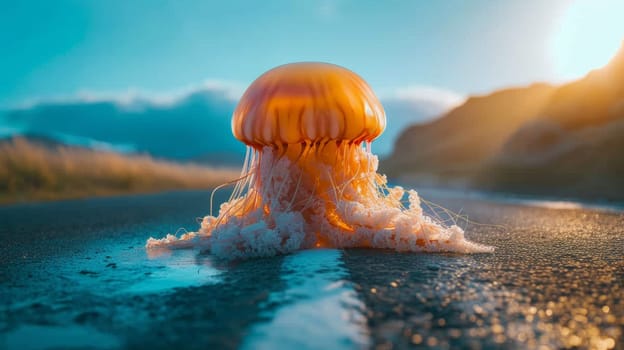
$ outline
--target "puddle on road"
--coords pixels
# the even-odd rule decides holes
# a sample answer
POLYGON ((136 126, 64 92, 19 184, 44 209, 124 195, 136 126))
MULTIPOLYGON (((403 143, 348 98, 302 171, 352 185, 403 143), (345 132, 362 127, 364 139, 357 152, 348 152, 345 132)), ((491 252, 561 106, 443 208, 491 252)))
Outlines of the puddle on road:
POLYGON ((98 253, 63 261, 55 266, 63 266, 60 275, 70 276, 76 288, 88 290, 93 293, 107 295, 132 294, 148 294, 169 292, 176 288, 195 287, 222 283, 221 277, 222 271, 213 266, 212 258, 195 250, 172 250, 163 252, 157 256, 147 256, 144 247, 136 248, 122 248, 116 245, 112 245, 98 248, 98 253))
POLYGON ((41 274, 31 278, 27 276, 30 288, 29 293, 20 294, 16 288, 9 306, 13 312, 25 315, 34 312, 36 316, 40 312, 32 310, 39 307, 45 315, 28 317, 15 328, 6 333, 0 333, 0 349, 105 349, 118 348, 123 345, 117 337, 101 332, 94 328, 77 324, 73 321, 76 315, 86 310, 106 314, 100 309, 103 305, 87 306, 84 301, 95 297, 107 305, 114 305, 117 299, 126 298, 130 295, 168 293, 177 288, 194 287, 222 283, 221 271, 212 266, 212 258, 191 250, 172 251, 165 255, 154 258, 147 258, 143 249, 123 249, 115 245, 105 247, 96 253, 46 261, 42 268, 41 274), (36 319, 42 319, 51 325, 35 325, 29 322, 37 323, 36 319))
POLYGON ((287 286, 284 291, 276 292, 269 296, 269 302, 276 302, 284 304, 271 315, 271 321, 254 326, 243 342, 242 349, 271 349, 280 348, 319 349, 323 348, 342 349, 349 349, 369 346, 369 334, 363 312, 365 306, 357 297, 356 292, 345 280, 348 276, 347 272, 341 265, 341 250, 309 250, 296 253, 285 258, 282 268, 282 276, 287 286))
POLYGON ((35 350, 56 349, 82 349, 86 348, 102 350, 119 348, 121 344, 117 338, 111 335, 100 332, 90 327, 74 326, 67 326, 61 327, 33 325, 26 325, 20 327, 9 333, 0 336, 0 345, 7 349, 35 350))
POLYGON ((175 254, 165 260, 152 260, 151 263, 158 263, 160 268, 146 275, 145 278, 133 284, 124 290, 121 291, 134 294, 141 293, 157 293, 177 288, 192 287, 196 287, 208 284, 217 284, 221 282, 220 271, 216 269, 207 263, 199 263, 193 260, 189 261, 184 254, 193 256, 198 253, 191 251, 176 251, 175 254))

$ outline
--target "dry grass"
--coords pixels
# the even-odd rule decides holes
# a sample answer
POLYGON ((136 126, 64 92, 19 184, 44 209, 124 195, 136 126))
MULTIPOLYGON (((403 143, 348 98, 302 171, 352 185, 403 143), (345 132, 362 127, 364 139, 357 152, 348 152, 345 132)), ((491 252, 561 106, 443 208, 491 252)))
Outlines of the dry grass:
POLYGON ((48 147, 19 138, 0 144, 0 203, 34 200, 49 200, 92 196, 150 192, 177 189, 199 189, 210 188, 231 180, 239 176, 238 170, 211 168, 195 165, 184 165, 157 160, 145 155, 122 155, 115 153, 68 147, 48 147))

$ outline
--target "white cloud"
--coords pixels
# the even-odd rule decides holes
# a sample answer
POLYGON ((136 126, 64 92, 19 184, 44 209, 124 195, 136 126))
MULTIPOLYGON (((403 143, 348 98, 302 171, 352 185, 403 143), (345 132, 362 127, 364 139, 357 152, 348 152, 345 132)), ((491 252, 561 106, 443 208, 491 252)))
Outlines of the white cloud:
POLYGON ((165 107, 174 105, 183 99, 194 93, 203 92, 210 92, 221 96, 226 100, 235 102, 242 96, 245 86, 240 83, 229 81, 213 79, 209 79, 198 85, 191 85, 173 90, 165 91, 153 91, 130 87, 124 90, 119 91, 98 91, 86 89, 80 90, 73 94, 65 95, 56 95, 39 97, 28 99, 10 109, 29 109, 40 104, 92 103, 95 102, 112 102, 122 107, 129 108, 135 108, 145 104, 165 107))
POLYGON ((441 110, 447 110, 455 107, 461 104, 466 100, 466 96, 460 94, 450 90, 429 86, 414 85, 396 89, 389 94, 382 96, 382 100, 397 100, 407 102, 412 102, 419 105, 431 108, 433 112, 438 112, 441 110))

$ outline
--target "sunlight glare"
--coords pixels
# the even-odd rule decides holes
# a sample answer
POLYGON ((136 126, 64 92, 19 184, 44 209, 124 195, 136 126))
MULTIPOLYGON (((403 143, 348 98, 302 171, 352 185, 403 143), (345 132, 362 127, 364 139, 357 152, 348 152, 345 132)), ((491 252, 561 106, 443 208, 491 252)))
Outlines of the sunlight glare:
POLYGON ((571 3, 560 20, 552 41, 553 58, 557 75, 564 80, 579 78, 586 74, 591 70, 606 65, 622 44, 624 37, 624 0, 578 0, 571 3))

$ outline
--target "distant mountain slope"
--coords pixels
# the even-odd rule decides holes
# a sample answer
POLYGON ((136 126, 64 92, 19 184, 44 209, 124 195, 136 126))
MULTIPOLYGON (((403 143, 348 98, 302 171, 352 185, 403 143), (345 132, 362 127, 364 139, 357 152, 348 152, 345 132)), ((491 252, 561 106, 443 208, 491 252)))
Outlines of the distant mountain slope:
POLYGON ((383 158, 391 154, 395 145, 395 142, 404 129, 413 124, 427 122, 443 114, 462 101, 438 99, 433 96, 426 97, 402 96, 404 97, 387 98, 382 101, 386 115, 387 121, 386 128, 382 134, 373 142, 373 152, 383 158))
MULTIPOLYGON (((79 99, 53 102, 43 102, 28 107, 6 111, 0 117, 0 138, 9 138, 13 136, 29 136, 46 137, 67 145, 110 150, 123 153, 147 153, 155 157, 177 160, 203 162, 209 164, 231 164, 242 161, 245 148, 231 133, 231 118, 236 102, 229 92, 218 88, 203 88, 189 93, 180 99, 163 104, 146 98, 104 99, 97 101, 79 99)), ((425 121, 443 113, 450 107, 449 102, 432 95, 408 96, 389 98, 383 101, 389 120, 387 131, 375 142, 375 152, 383 156, 390 154, 396 137, 404 127, 413 123, 425 121)))
POLYGON ((536 114, 543 108, 554 91, 553 87, 541 84, 527 88, 503 90, 484 97, 471 97, 462 105, 452 110, 443 117, 426 124, 414 125, 405 130, 397 140, 394 151, 391 156, 382 163, 384 170, 393 176, 414 172, 426 172, 446 174, 463 174, 477 170, 479 164, 496 154, 505 142, 516 130, 519 126, 532 119, 536 118, 536 114))
POLYGON ((582 79, 559 86, 538 84, 523 88, 502 90, 487 96, 471 98, 465 103, 433 122, 408 128, 398 139, 393 154, 382 163, 382 169, 392 176, 414 179, 428 179, 442 184, 461 183, 480 188, 527 193, 624 200, 624 103, 624 47, 606 67, 591 72, 582 79))
POLYGON ((244 155, 244 146, 231 136, 230 117, 236 102, 226 97, 223 91, 207 89, 197 91, 171 104, 162 105, 145 100, 138 99, 125 104, 110 100, 92 102, 82 101, 38 104, 30 108, 10 110, 5 113, 5 124, 29 134, 47 135, 58 140, 58 135, 90 140, 96 140, 114 145, 121 145, 140 153, 148 153, 157 157, 181 160, 191 159, 201 155, 227 152, 244 155))
POLYGON ((624 114, 619 120, 576 130, 566 130, 551 122, 532 125, 526 130, 519 131, 505 146, 502 152, 483 166, 481 170, 473 179, 474 186, 491 190, 510 190, 530 194, 543 194, 589 198, 594 199, 611 199, 624 200, 624 118, 624 114), (530 135, 522 136, 530 131, 530 135))
POLYGON ((624 45, 618 53, 605 67, 590 72, 582 79, 560 86, 553 95, 548 104, 542 112, 544 118, 558 122, 564 129, 577 129, 592 126, 622 118, 624 114, 624 45))

